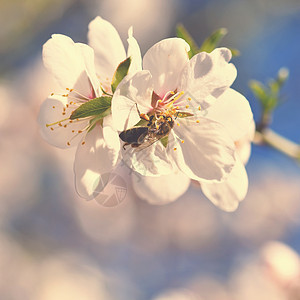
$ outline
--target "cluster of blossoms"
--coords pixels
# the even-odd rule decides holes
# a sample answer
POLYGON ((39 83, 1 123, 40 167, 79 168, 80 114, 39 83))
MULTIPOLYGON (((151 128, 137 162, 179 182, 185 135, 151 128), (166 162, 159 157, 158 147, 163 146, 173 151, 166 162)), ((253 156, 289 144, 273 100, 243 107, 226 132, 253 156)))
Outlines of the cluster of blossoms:
POLYGON ((199 182, 203 192, 214 204, 227 211, 235 210, 240 202, 246 195, 248 187, 248 179, 244 166, 250 155, 250 144, 254 129, 253 115, 247 100, 238 92, 230 88, 237 75, 235 67, 230 63, 231 51, 225 48, 218 48, 210 53, 202 52, 194 55, 190 60, 188 54, 190 47, 182 38, 171 38, 160 41, 150 48, 142 58, 138 44, 129 28, 127 55, 120 38, 113 25, 99 17, 90 22, 88 35, 89 45, 73 42, 69 37, 55 34, 43 47, 43 57, 46 68, 50 70, 65 91, 60 95, 53 94, 42 104, 39 116, 39 122, 43 136, 49 143, 62 148, 78 145, 74 165, 76 189, 81 196, 87 199, 96 198, 110 179, 105 175, 113 172, 123 162, 134 172, 132 178, 133 187, 139 196, 155 204, 164 204, 175 200, 185 192, 191 180, 199 182))

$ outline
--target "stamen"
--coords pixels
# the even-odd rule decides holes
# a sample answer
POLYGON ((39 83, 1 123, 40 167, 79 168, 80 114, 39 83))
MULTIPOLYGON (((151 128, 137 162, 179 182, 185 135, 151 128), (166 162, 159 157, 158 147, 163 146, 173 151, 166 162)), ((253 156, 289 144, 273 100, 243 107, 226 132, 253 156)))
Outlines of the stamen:
MULTIPOLYGON (((46 123, 46 127, 53 126, 51 125, 61 124, 61 122, 63 122, 67 120, 69 120, 69 118, 67 118, 53 123, 47 124, 46 123)), ((63 125, 58 125, 61 126, 63 125)))

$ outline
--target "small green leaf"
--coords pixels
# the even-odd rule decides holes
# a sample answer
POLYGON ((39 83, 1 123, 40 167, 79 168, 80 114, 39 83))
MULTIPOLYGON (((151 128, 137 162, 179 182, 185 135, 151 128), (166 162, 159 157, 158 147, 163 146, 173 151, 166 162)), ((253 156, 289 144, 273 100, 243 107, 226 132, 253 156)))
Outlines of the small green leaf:
POLYGON ((185 27, 181 24, 178 24, 176 28, 176 34, 178 38, 182 38, 183 39, 189 44, 190 48, 189 54, 189 58, 193 57, 193 56, 199 52, 198 49, 198 47, 196 43, 192 37, 188 32, 185 27))
POLYGON ((71 120, 89 117, 92 116, 96 116, 100 118, 104 118, 106 116, 110 114, 111 103, 112 97, 105 96, 101 96, 103 97, 96 98, 89 101, 83 104, 75 110, 72 113, 70 117, 71 120))
POLYGON ((165 148, 167 147, 168 141, 168 135, 160 139, 160 141, 165 148))
POLYGON ((200 52, 204 51, 209 53, 215 49, 219 44, 220 42, 227 33, 228 32, 226 28, 220 28, 213 32, 202 44, 199 51, 200 52))
POLYGON ((267 94, 263 85, 261 82, 255 80, 251 80, 249 83, 249 86, 253 93, 257 99, 263 99, 267 98, 267 94))
POLYGON ((240 56, 241 54, 239 50, 237 49, 229 48, 232 54, 232 57, 240 56))
POLYGON ((131 57, 129 57, 119 64, 113 76, 112 82, 111 85, 112 92, 114 93, 118 85, 121 81, 128 73, 129 68, 131 63, 131 57))

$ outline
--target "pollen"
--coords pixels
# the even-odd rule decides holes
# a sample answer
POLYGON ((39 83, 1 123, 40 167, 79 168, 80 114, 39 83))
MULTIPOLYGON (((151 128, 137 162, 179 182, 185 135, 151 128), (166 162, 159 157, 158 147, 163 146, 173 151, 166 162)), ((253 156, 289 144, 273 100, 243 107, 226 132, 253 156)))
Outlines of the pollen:
POLYGON ((72 130, 72 133, 76 132, 74 131, 76 130, 72 130))
POLYGON ((181 140, 182 145, 184 142, 184 140, 181 140))
POLYGON ((66 128, 68 126, 66 124, 62 127, 66 128))
POLYGON ((177 123, 177 126, 180 126, 180 123, 177 123))
POLYGON ((187 108, 189 108, 189 105, 184 106, 187 108))
POLYGON ((188 101, 191 101, 191 97, 188 97, 188 101))
POLYGON ((57 124, 61 127, 63 125, 60 123, 57 124))
POLYGON ((201 106, 199 106, 198 108, 199 112, 201 110, 201 106))
POLYGON ((70 142, 67 142, 67 145, 70 146, 70 142))
POLYGON ((198 120, 196 120, 196 123, 200 123, 200 121, 198 120))
POLYGON ((176 147, 172 150, 176 151, 178 149, 176 147))
POLYGON ((78 133, 82 133, 82 130, 78 130, 78 133))
POLYGON ((55 93, 51 93, 51 96, 55 95, 53 94, 55 93))
POLYGON ((52 127, 49 128, 53 131, 55 129, 52 127))
POLYGON ((55 109, 55 106, 53 106, 53 109, 55 109))
POLYGON ((85 144, 85 141, 84 141, 80 144, 83 145, 85 144))

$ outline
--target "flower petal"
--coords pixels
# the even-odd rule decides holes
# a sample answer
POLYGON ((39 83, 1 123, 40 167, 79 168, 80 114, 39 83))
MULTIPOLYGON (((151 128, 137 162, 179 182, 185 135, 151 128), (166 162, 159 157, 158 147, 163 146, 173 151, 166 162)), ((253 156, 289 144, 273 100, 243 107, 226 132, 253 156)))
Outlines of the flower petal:
POLYGON ((76 190, 81 197, 88 199, 93 199, 103 190, 109 179, 110 173, 116 165, 119 157, 119 153, 116 149, 108 147, 103 138, 103 131, 100 125, 96 125, 96 127, 86 135, 84 145, 79 145, 76 153, 74 166, 76 190))
POLYGON ((88 120, 73 121, 71 124, 69 120, 58 122, 61 120, 68 118, 74 108, 66 108, 67 101, 66 97, 55 95, 51 96, 44 101, 41 106, 38 118, 38 122, 40 127, 41 134, 46 141, 51 144, 57 147, 61 148, 65 148, 76 145, 82 140, 83 130, 88 126, 88 120), (45 126, 51 124, 53 123, 58 123, 49 126, 45 126))
POLYGON ((135 148, 128 146, 124 151, 123 147, 121 150, 123 162, 130 168, 140 174, 144 176, 159 176, 163 175, 170 174, 174 171, 172 162, 167 155, 166 151, 164 147, 159 140, 152 145, 144 149, 139 151, 135 148))
POLYGON ((231 58, 231 50, 224 48, 218 48, 210 53, 202 52, 194 56, 185 67, 181 75, 181 80, 179 85, 179 89, 189 93, 189 96, 205 109, 211 105, 213 99, 218 97, 232 84, 236 77, 237 73, 235 66, 228 62, 231 58))
POLYGON ((117 130, 122 131, 127 128, 134 126, 141 119, 138 113, 138 109, 142 113, 146 113, 152 109, 151 104, 152 95, 153 89, 152 79, 151 74, 147 71, 140 71, 131 76, 129 75, 124 78, 120 83, 117 88, 114 94, 111 107, 114 125, 117 130))
POLYGON ((136 39, 133 36, 133 29, 131 26, 128 31, 128 40, 127 38, 128 46, 127 57, 131 57, 132 60, 131 63, 129 70, 129 74, 132 73, 143 70, 142 69, 142 60, 140 48, 138 44, 136 39))
POLYGON ((149 70, 153 77, 154 85, 154 91, 162 98, 168 91, 173 91, 177 88, 181 72, 189 60, 188 56, 188 52, 190 48, 188 44, 182 39, 178 38, 170 38, 161 41, 157 43, 148 50, 144 56, 143 61, 143 69, 149 70))
POLYGON ((207 180, 220 181, 230 173, 235 163, 234 150, 235 152, 235 146, 232 140, 228 134, 225 127, 218 123, 208 119, 200 117, 196 120, 193 118, 180 119, 180 126, 174 125, 174 131, 169 136, 169 140, 167 148, 167 152, 174 160, 181 171, 191 178, 197 180, 207 180))
POLYGON ((239 204, 246 196, 248 189, 248 178, 247 173, 243 164, 238 158, 236 163, 229 176, 226 180, 220 183, 205 183, 200 181, 201 187, 203 192, 208 199, 214 204, 223 210, 230 212, 236 210, 239 204))
POLYGON ((105 20, 98 16, 90 22, 89 27, 88 35, 89 45, 94 49, 95 53, 95 60, 96 70, 101 82, 111 81, 114 73, 117 67, 126 57, 125 49, 118 33, 114 26, 109 22, 105 20))
POLYGON ((225 126, 234 141, 237 141, 247 134, 249 128, 253 121, 253 115, 249 103, 245 97, 236 91, 232 89, 227 89, 217 100, 214 104, 207 109, 206 117, 220 123, 225 126))
POLYGON ((249 128, 247 133, 239 140, 235 142, 236 146, 236 150, 237 154, 243 163, 245 165, 246 165, 250 157, 251 153, 251 141, 253 140, 255 132, 255 123, 253 119, 252 121, 249 128))
MULTIPOLYGON (((45 67, 53 74, 56 79, 63 89, 70 88, 68 89, 74 88, 82 94, 86 96, 90 93, 90 80, 86 72, 86 61, 87 57, 84 57, 82 52, 81 47, 75 44, 72 39, 66 36, 58 34, 54 34, 51 39, 46 42, 43 47, 43 59, 45 67)), ((93 59, 90 56, 89 59, 93 59)))
POLYGON ((160 205, 166 204, 174 201, 184 194, 188 188, 190 183, 190 179, 183 173, 178 170, 171 174, 157 177, 147 176, 143 176, 137 173, 133 173, 131 177, 132 181, 133 187, 136 193, 141 199, 145 200, 151 204, 160 205))
POLYGON ((121 150, 120 149, 120 139, 117 131, 114 129, 113 124, 112 115, 109 115, 103 119, 103 137, 108 148, 114 149, 117 151, 121 150))
MULTIPOLYGON (((83 59, 85 63, 85 67, 86 73, 89 79, 95 93, 96 97, 101 95, 100 91, 99 80, 96 74, 95 65, 94 55, 94 51, 92 48, 85 44, 81 43, 76 43, 75 46, 79 48, 82 54, 83 59)), ((91 95, 87 95, 91 97, 88 98, 92 98, 91 95)))

